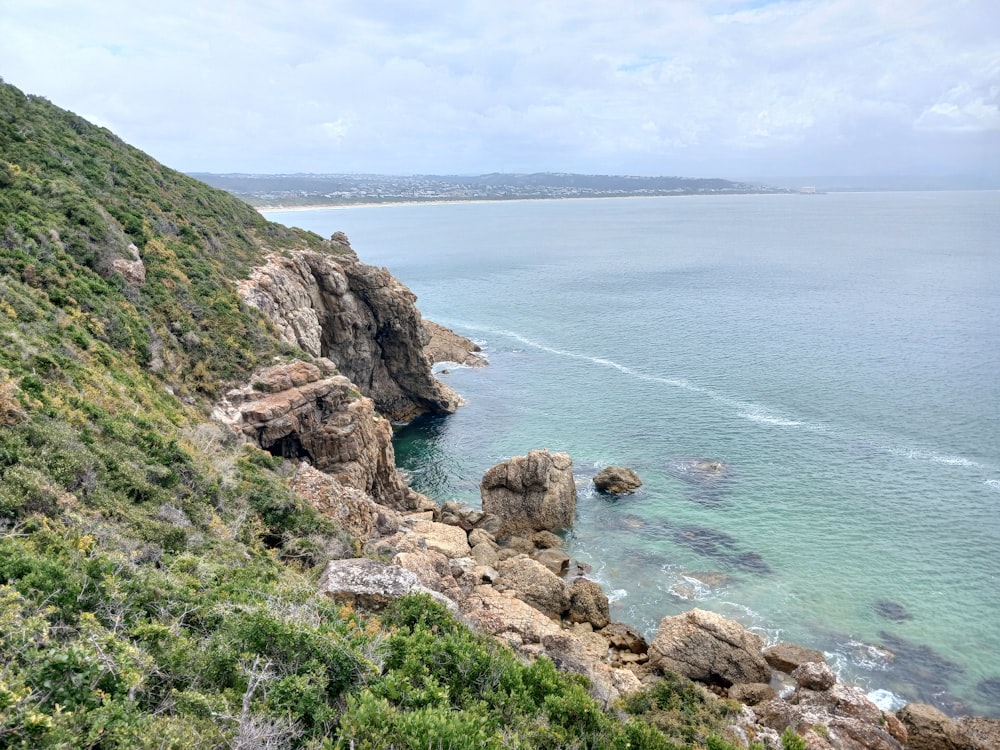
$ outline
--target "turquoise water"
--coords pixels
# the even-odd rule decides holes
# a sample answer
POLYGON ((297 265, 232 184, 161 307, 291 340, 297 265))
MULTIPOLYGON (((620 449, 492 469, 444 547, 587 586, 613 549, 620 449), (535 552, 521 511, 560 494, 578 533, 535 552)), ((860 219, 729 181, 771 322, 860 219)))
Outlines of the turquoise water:
POLYGON ((417 421, 397 434, 397 457, 418 489, 437 499, 478 503, 482 472, 500 460, 542 446, 572 454, 580 488, 577 522, 567 536, 571 555, 588 564, 613 599, 613 615, 653 633, 660 618, 698 605, 738 619, 770 640, 784 639, 823 649, 844 678, 866 687, 886 708, 917 699, 949 710, 1000 716, 1000 192, 995 191, 582 200, 381 207, 274 213, 269 218, 321 232, 345 231, 364 261, 387 266, 418 295, 423 314, 481 342, 492 364, 486 369, 451 368, 441 375, 469 401, 455 416, 417 421), (606 464, 628 464, 646 484, 634 495, 612 502, 589 489, 590 476, 606 464), (725 463, 721 477, 703 477, 692 467, 701 458, 725 463))

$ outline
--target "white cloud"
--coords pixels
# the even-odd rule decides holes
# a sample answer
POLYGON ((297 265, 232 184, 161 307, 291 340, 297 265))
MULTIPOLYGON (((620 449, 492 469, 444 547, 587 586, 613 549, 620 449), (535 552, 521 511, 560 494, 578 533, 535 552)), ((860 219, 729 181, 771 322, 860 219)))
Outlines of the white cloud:
POLYGON ((809 172, 853 162, 872 171, 943 169, 980 172, 1000 162, 998 112, 1000 16, 990 0, 788 0, 766 3, 732 0, 609 3, 604 0, 489 2, 262 0, 198 2, 9 0, 0 14, 0 75, 13 84, 97 120, 170 165, 188 170, 472 172, 512 169, 664 173, 809 172))

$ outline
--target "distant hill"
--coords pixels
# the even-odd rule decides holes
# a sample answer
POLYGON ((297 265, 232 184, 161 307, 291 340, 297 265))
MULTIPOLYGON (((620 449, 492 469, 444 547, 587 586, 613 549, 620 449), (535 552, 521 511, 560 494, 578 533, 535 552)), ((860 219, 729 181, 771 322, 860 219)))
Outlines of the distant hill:
POLYGON ((717 194, 765 193, 786 191, 746 182, 736 182, 715 178, 654 177, 555 173, 463 175, 420 175, 402 176, 380 175, 317 174, 268 175, 193 173, 198 179, 234 194, 254 206, 299 206, 383 202, 410 202, 452 200, 486 200, 717 194))

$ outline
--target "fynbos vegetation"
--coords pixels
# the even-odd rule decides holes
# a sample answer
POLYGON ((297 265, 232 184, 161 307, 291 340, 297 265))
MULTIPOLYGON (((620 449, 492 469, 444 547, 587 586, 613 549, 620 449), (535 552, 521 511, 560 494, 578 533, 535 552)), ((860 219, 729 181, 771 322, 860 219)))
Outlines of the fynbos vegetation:
POLYGON ((720 738, 726 710, 703 702, 682 683, 666 683, 608 714, 590 697, 582 678, 560 674, 545 657, 527 665, 499 644, 474 634, 429 599, 406 598, 377 618, 315 596, 317 576, 330 556, 356 554, 356 542, 286 488, 287 462, 239 442, 207 419, 211 400, 229 383, 246 380, 257 365, 292 353, 236 294, 236 283, 268 253, 296 247, 338 252, 318 236, 270 224, 237 199, 169 169, 71 113, 0 83, 0 746, 18 748, 623 748, 728 747, 720 738))

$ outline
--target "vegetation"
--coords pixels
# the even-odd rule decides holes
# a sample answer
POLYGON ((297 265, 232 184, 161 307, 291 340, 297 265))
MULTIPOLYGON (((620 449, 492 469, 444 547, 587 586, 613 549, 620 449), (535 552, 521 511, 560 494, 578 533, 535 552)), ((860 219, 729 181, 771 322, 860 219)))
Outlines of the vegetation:
POLYGON ((268 253, 300 247, 337 251, 318 236, 269 224, 237 199, 168 169, 71 113, 0 82, 0 748, 631 748, 729 747, 720 737, 726 720, 680 681, 666 682, 609 714, 600 709, 581 678, 560 674, 546 658, 524 665, 508 649, 471 633, 431 600, 408 597, 378 618, 315 597, 316 580, 329 556, 353 553, 355 541, 285 488, 286 462, 237 442, 207 418, 211 400, 221 389, 277 355, 289 355, 263 320, 239 301, 235 283, 268 253), (134 284, 115 271, 115 260, 132 261, 131 243, 145 263, 145 282, 134 284))

